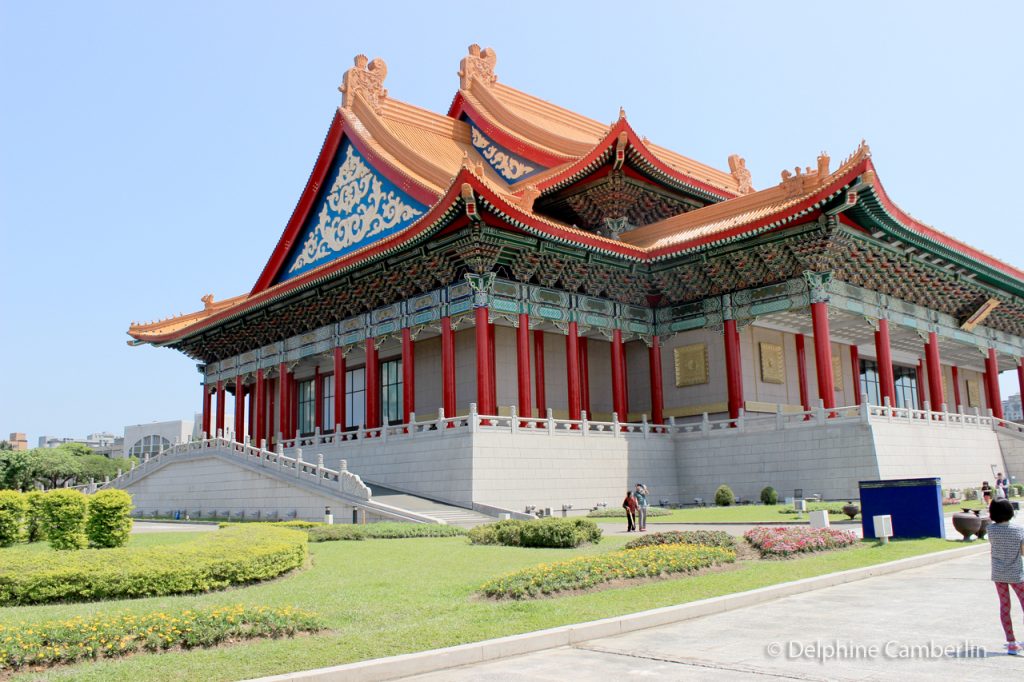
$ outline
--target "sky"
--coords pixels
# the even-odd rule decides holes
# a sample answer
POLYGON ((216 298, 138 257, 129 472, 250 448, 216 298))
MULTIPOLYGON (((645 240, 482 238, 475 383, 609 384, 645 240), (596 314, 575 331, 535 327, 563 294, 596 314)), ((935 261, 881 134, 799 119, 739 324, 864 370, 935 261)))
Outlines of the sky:
MULTIPOLYGON (((0 439, 12 431, 78 437, 105 429, 119 434, 127 424, 192 417, 201 402, 195 362, 170 349, 126 346, 129 323, 197 310, 207 292, 219 299, 249 291, 267 261, 305 183, 340 97, 337 87, 356 53, 385 59, 390 96, 444 113, 458 87, 457 67, 470 42, 496 49, 500 81, 610 124, 624 106, 633 129, 664 146, 724 170, 732 152, 745 157, 757 189, 777 184, 781 169, 814 164, 818 152, 828 150, 835 165, 866 138, 889 195, 907 212, 1020 268, 1024 266, 1017 196, 1024 139, 1021 132, 1024 2, 899 2, 552 2, 301 2, 0 2, 0 359, 0 439)), ((1002 396, 1019 390, 1012 372, 1001 376, 1002 396)))

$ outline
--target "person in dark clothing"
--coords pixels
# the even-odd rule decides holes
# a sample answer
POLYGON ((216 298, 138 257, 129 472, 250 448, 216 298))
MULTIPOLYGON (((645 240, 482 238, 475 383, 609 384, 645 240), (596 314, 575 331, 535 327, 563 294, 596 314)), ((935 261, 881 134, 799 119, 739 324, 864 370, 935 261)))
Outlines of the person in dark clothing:
POLYGON ((622 505, 626 511, 627 519, 627 532, 634 532, 636 529, 635 520, 635 516, 637 508, 637 502, 632 493, 632 491, 627 490, 625 499, 622 505))

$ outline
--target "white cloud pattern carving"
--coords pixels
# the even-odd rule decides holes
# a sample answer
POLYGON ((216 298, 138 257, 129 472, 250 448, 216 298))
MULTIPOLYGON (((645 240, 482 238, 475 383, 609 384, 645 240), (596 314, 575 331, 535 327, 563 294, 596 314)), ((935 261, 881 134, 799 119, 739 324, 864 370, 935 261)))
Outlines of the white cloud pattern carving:
POLYGON ((406 203, 393 191, 385 192, 380 178, 353 151, 350 144, 346 150, 346 155, 335 180, 318 216, 318 221, 307 237, 297 258, 289 269, 290 274, 389 230, 406 221, 421 215, 422 211, 406 203))

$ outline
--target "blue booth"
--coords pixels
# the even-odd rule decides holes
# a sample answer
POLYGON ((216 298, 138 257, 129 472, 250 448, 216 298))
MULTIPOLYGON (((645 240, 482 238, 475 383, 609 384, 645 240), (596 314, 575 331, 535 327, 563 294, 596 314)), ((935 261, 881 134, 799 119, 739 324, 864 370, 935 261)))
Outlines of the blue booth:
POLYGON ((946 537, 942 503, 941 478, 925 478, 864 481, 859 482, 863 535, 864 539, 875 539, 873 516, 891 515, 893 538, 946 537))

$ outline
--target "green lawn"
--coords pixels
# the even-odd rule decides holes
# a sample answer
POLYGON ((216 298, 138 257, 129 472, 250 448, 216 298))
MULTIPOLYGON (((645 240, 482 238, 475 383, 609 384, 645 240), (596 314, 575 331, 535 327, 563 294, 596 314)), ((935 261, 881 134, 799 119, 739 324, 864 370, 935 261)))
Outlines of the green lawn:
MULTIPOLYGON (((295 575, 260 585, 195 596, 155 598, 101 603, 0 608, 0 624, 25 623, 112 611, 145 612, 236 604, 290 605, 320 613, 331 631, 292 640, 267 640, 214 649, 137 656, 117 661, 101 661, 40 673, 23 673, 13 679, 124 681, 236 680, 436 648, 655 608, 955 547, 954 543, 935 539, 893 542, 888 547, 865 543, 853 549, 786 561, 739 562, 733 570, 566 597, 523 602, 493 602, 474 597, 474 591, 486 579, 533 564, 618 549, 627 537, 606 538, 600 545, 571 550, 526 549, 495 546, 470 546, 463 537, 311 543, 312 567, 295 575)), ((194 534, 133 535, 132 544, 170 543, 194 534)))

